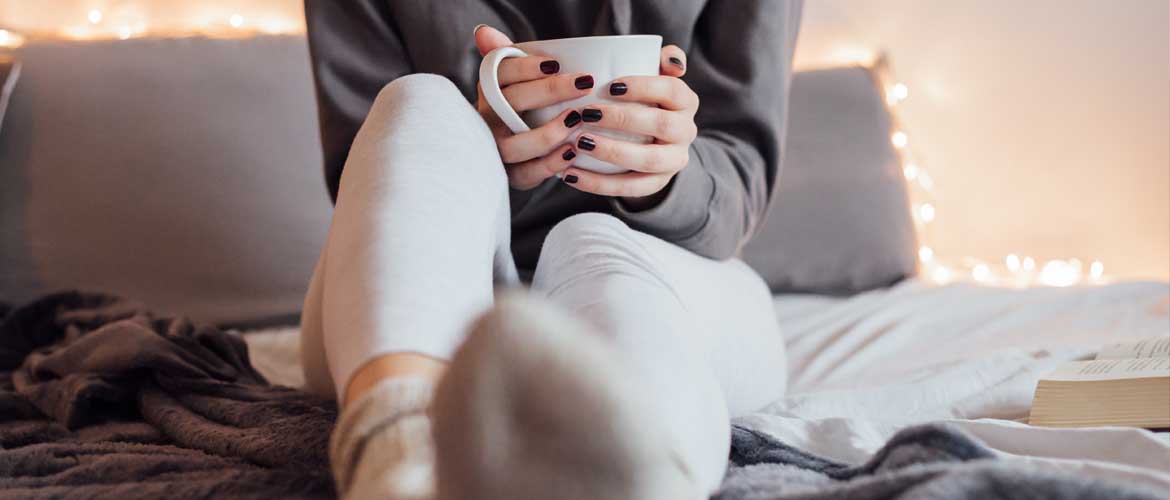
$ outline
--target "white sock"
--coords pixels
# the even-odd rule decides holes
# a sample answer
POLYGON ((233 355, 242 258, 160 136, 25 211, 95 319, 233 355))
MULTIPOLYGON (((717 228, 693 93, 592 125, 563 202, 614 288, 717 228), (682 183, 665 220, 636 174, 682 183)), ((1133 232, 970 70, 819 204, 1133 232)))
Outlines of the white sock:
POLYGON ((438 499, 444 500, 550 499, 565 500, 697 500, 707 496, 658 424, 659 417, 645 392, 616 355, 588 326, 548 303, 514 294, 500 297, 495 308, 478 321, 437 389, 433 411, 437 452, 438 499))
POLYGON ((345 408, 331 437, 330 450, 331 467, 340 498, 347 499, 431 500, 434 496, 435 483, 434 472, 435 455, 430 418, 426 413, 434 392, 433 383, 423 378, 395 378, 381 381, 345 408))

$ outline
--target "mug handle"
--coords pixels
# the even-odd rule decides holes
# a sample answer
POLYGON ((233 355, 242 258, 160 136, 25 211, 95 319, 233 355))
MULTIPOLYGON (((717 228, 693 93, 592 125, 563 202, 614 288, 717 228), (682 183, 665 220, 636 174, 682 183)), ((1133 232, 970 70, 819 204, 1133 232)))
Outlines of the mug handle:
POLYGON ((522 133, 530 130, 530 128, 506 100, 501 90, 498 78, 498 67, 504 59, 512 57, 525 57, 529 55, 517 48, 509 46, 495 49, 488 53, 482 61, 479 70, 479 79, 484 97, 488 104, 507 127, 514 133, 522 133))

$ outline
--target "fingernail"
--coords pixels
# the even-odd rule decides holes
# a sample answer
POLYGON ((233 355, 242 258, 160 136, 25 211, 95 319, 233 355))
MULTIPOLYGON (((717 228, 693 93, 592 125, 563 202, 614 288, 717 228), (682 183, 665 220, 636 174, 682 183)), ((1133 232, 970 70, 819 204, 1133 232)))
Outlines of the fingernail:
POLYGON ((597 109, 590 108, 586 108, 581 113, 582 117, 585 122, 597 122, 601 120, 603 115, 601 110, 597 109))
POLYGON ((609 90, 611 95, 618 96, 623 95, 627 93, 628 89, 626 83, 616 82, 612 83, 609 90))
POLYGON ((564 152, 562 156, 563 160, 567 161, 571 160, 576 157, 576 156, 575 152, 571 149, 569 149, 564 152))
POLYGON ((473 38, 478 31, 480 29, 488 25, 484 24, 481 23, 476 25, 473 30, 473 38))
POLYGON ((576 78, 574 82, 575 88, 583 90, 592 88, 594 85, 594 81, 592 75, 587 75, 576 78))
POLYGON ((670 57, 668 61, 681 69, 685 69, 683 62, 680 58, 674 57, 670 57))
POLYGON ((594 150, 596 146, 595 141, 591 138, 587 136, 581 136, 578 141, 577 147, 583 150, 590 151, 594 150))
POLYGON ((555 60, 548 60, 540 63, 539 67, 542 73, 547 74, 554 74, 560 71, 560 67, 559 62, 555 60))
POLYGON ((580 122, 582 118, 581 114, 574 110, 564 119, 564 123, 566 127, 571 128, 575 126, 580 122))
POLYGON ((578 176, 570 174, 571 175, 565 175, 562 180, 566 183, 570 184, 574 184, 579 181, 578 176))

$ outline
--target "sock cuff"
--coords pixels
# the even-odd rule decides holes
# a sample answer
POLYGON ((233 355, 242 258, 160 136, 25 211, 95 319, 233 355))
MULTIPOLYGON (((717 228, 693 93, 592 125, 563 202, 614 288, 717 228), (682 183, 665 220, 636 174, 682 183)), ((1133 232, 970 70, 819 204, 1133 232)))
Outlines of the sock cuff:
MULTIPOLYGON (((396 426, 413 417, 425 417, 434 393, 434 382, 424 377, 396 377, 383 380, 374 385, 359 398, 345 407, 331 436, 330 445, 331 465, 338 490, 344 495, 371 441, 383 432, 392 432, 396 426)), ((401 436, 411 441, 432 439, 427 428, 427 436, 401 436)))

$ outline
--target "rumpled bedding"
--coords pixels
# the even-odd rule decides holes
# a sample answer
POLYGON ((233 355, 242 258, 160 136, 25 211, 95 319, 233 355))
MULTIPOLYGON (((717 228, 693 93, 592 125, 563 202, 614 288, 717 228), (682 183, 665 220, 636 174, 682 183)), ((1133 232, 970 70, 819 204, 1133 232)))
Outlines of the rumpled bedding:
MULTIPOLYGON (((336 413, 335 405, 291 388, 272 385, 252 366, 246 344, 238 335, 181 319, 159 318, 134 302, 102 294, 69 292, 52 295, 15 310, 0 309, 0 498, 328 498, 334 496, 325 450, 336 413)), ((856 466, 811 454, 748 425, 736 426, 729 472, 717 500, 864 498, 921 499, 978 498, 1165 498, 1163 492, 1149 486, 1046 470, 1033 470, 1003 461, 963 430, 947 426, 916 427, 896 435, 868 461, 856 466)))
POLYGON ((51 295, 0 316, 0 498, 44 499, 151 498, 329 498, 334 495, 327 460, 328 433, 336 416, 335 404, 290 388, 270 385, 251 365, 245 343, 237 335, 181 319, 158 318, 134 302, 107 295, 70 292, 51 295))

